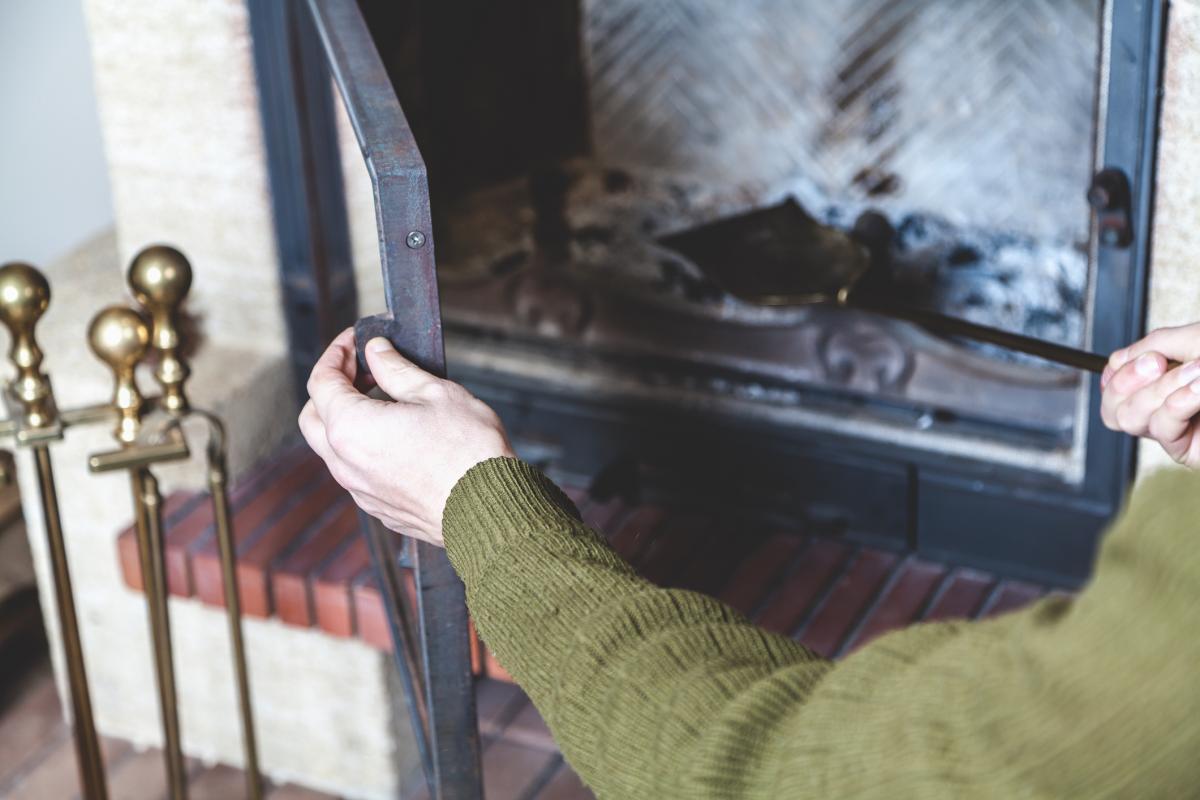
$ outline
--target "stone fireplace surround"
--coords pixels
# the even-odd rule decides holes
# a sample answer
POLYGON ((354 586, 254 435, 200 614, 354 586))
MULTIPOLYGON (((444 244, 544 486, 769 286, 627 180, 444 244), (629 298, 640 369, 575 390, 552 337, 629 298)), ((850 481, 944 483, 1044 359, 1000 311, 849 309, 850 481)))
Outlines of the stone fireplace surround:
MULTIPOLYGON (((62 406, 95 400, 109 391, 105 371, 84 352, 83 328, 99 297, 119 299, 122 267, 137 249, 154 240, 174 243, 191 257, 197 274, 191 309, 200 316, 205 339, 195 361, 195 400, 222 412, 232 429, 234 471, 243 469, 293 431, 294 414, 271 216, 245 0, 85 0, 100 108, 117 214, 116 235, 47 270, 56 295, 40 332, 62 406)), ((264 768, 269 774, 354 797, 391 797, 414 763, 405 710, 396 708, 388 657, 361 643, 286 627, 270 619, 247 622, 247 638, 264 768)), ((142 599, 121 584, 114 540, 130 514, 119 478, 86 475, 85 454, 108 444, 106 432, 76 432, 53 454, 63 492, 63 511, 98 722, 102 732, 149 746, 160 741, 142 599)), ((1200 191, 1194 177, 1200 170, 1200 2, 1177 0, 1170 5, 1149 313, 1151 327, 1200 319, 1200 286, 1192 260, 1200 245, 1194 222, 1200 191)), ((238 764, 240 755, 223 617, 196 601, 171 599, 185 749, 198 757, 238 764)), ((347 193, 362 312, 379 310, 376 243, 369 188, 351 136, 342 135, 347 193)), ((26 510, 45 611, 53 604, 42 529, 32 493, 27 493, 26 510)), ((163 477, 166 489, 198 485, 195 471, 177 470, 163 477)), ((1145 447, 1140 461, 1143 473, 1165 462, 1154 447, 1145 447)), ((62 667, 53 613, 46 614, 57 665, 62 667)), ((31 467, 23 456, 18 470, 22 486, 33 486, 31 467)))

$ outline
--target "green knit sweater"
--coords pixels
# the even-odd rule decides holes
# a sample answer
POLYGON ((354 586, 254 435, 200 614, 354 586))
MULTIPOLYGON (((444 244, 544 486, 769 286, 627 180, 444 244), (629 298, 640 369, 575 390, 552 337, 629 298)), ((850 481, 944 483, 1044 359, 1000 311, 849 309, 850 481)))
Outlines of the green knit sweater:
POLYGON ((482 637, 539 708, 569 762, 600 798, 922 798, 1195 797, 1200 788, 1200 475, 1173 473, 1150 479, 1106 538, 1091 585, 1075 599, 1051 598, 985 623, 925 623, 881 637, 838 663, 828 662, 787 638, 765 632, 714 599, 693 592, 659 589, 642 579, 582 522, 571 502, 536 469, 513 459, 493 459, 473 467, 455 487, 444 513, 447 552, 466 585, 469 607, 482 637))

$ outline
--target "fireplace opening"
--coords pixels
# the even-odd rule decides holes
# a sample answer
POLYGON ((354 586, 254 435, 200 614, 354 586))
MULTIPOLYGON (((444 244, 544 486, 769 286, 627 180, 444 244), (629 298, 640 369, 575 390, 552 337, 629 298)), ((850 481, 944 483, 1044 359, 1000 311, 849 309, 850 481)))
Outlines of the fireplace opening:
POLYGON ((1085 575, 1096 533, 1119 499, 1131 471, 1132 450, 1097 425, 1093 380, 1079 372, 990 346, 942 338, 906 323, 841 308, 759 308, 726 295, 668 241, 681 232, 786 202, 811 225, 858 234, 866 221, 890 268, 888 290, 896 301, 1063 345, 1106 352, 1128 341, 1141 324, 1161 8, 1128 0, 1080 0, 1036 5, 940 0, 764 0, 735 4, 704 0, 578 0, 554 4, 359 0, 427 166, 448 365, 455 376, 497 407, 535 461, 586 480, 628 464, 639 492, 736 484, 733 494, 772 513, 815 516, 852 536, 884 540, 1008 572, 1068 583, 1085 575), (1102 168, 1130 187, 1120 208, 1106 209, 1099 237, 1087 191, 1102 168), (723 466, 698 475, 689 468, 716 448, 723 466), (1059 516, 1035 529, 1002 532, 1038 515, 1059 516))
MULTIPOLYGON (((1084 343, 1090 282, 1088 184, 1094 163, 1102 2, 1086 0, 1027 8, 989 2, 664 2, 585 0, 548 9, 522 5, 419 6, 420 35, 389 49, 402 100, 429 163, 445 324, 452 333, 477 339, 459 361, 495 365, 495 346, 522 354, 517 371, 579 388, 576 365, 584 358, 644 384, 665 400, 673 385, 712 408, 786 424, 890 439, 911 434, 914 446, 1047 472, 1069 481, 1081 480, 1085 380, 1077 373, 993 347, 941 340, 909 325, 827 309, 760 309, 722 294, 684 256, 661 245, 662 236, 789 200, 822 225, 849 231, 867 211, 886 217, 892 228, 886 242, 898 301, 1075 347, 1084 343)), ((381 9, 365 4, 378 30, 390 29, 381 9)))

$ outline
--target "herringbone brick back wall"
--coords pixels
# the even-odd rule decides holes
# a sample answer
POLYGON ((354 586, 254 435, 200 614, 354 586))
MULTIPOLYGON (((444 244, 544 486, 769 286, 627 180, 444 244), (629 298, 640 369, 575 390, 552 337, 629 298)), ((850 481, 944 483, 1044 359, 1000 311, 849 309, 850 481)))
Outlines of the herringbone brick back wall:
POLYGON ((1092 159, 1098 47, 1102 6, 1101 0, 746 0, 584 0, 583 36, 596 152, 603 162, 665 168, 722 184, 778 184, 779 179, 811 181, 814 194, 801 200, 866 201, 890 211, 920 210, 944 216, 957 225, 981 225, 1056 241, 1086 241, 1088 213, 1083 199, 1092 159))

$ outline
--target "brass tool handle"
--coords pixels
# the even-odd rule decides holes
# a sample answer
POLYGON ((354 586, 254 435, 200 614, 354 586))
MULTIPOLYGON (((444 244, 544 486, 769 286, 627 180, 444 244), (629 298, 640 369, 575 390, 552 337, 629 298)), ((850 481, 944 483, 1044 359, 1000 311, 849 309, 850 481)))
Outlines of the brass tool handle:
POLYGON ((83 796, 88 800, 104 800, 107 796, 103 758, 95 726, 57 493, 47 440, 61 434, 49 379, 41 370, 43 355, 34 336, 35 326, 48 307, 50 296, 49 283, 37 269, 25 263, 9 263, 0 268, 0 321, 9 331, 11 338, 10 358, 16 367, 16 376, 7 387, 6 400, 11 401, 12 434, 19 444, 32 444, 47 544, 53 573, 55 598, 66 666, 72 715, 72 728, 83 796))
POLYGON ((10 359, 17 368, 16 376, 9 385, 10 394, 22 407, 25 426, 34 429, 51 427, 55 421, 54 405, 48 377, 41 371, 43 356, 34 336, 35 326, 48 307, 50 299, 50 289, 44 274, 26 263, 14 262, 0 267, 0 322, 8 329, 11 339, 10 359))
POLYGON ((1046 360, 1098 374, 1103 373, 1109 357, 1087 351, 1065 346, 944 315, 939 313, 898 305, 859 295, 850 295, 841 303, 847 307, 865 310, 914 323, 937 335, 961 337, 993 344, 1012 350, 1029 354, 1046 360))
POLYGON ((112 403, 118 414, 118 421, 113 435, 124 445, 132 444, 136 439, 141 423, 143 399, 135 381, 135 368, 146 352, 150 334, 149 328, 138 312, 123 306, 111 306, 99 311, 88 327, 88 341, 93 353, 111 369, 114 375, 112 403))
POLYGON ((181 340, 178 324, 178 313, 190 289, 193 273, 190 264, 184 255, 174 248, 164 245, 155 245, 144 249, 135 256, 128 271, 127 280, 134 298, 151 316, 150 344, 158 356, 155 376, 162 389, 162 405, 169 413, 178 414, 186 412, 189 406, 185 391, 185 383, 191 372, 180 354, 181 340))

